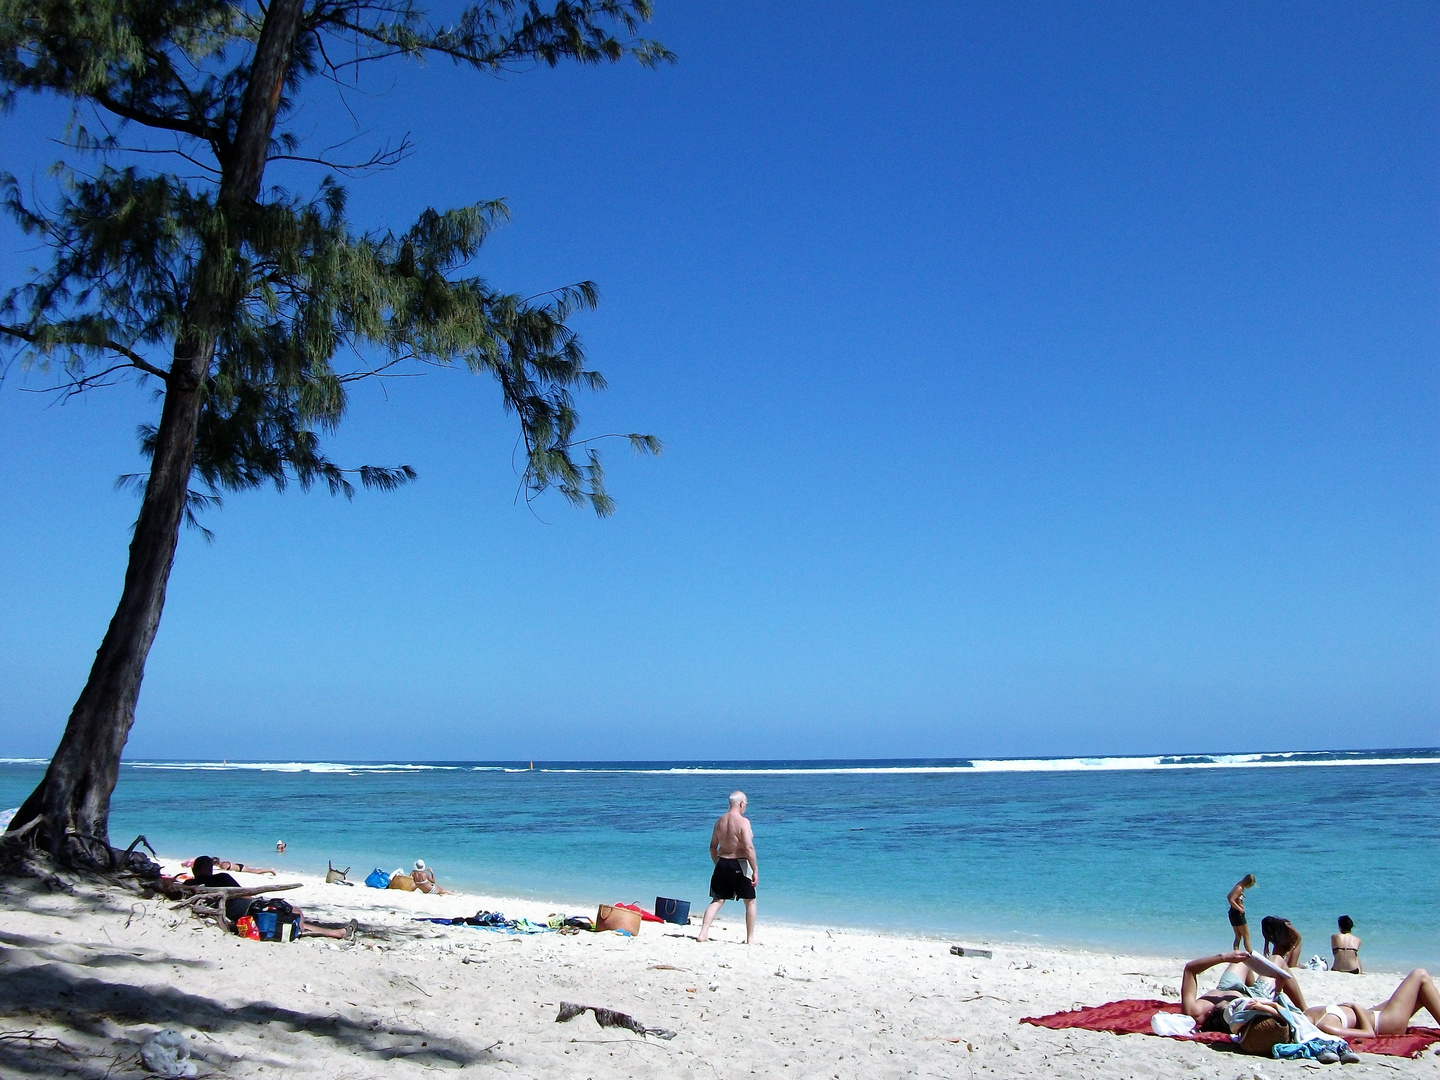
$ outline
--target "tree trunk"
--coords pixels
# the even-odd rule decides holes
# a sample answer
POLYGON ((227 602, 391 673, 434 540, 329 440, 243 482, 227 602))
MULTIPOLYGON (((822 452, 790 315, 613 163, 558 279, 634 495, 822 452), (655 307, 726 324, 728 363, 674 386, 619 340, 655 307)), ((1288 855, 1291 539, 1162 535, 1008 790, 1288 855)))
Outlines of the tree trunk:
POLYGON ((13 817, 12 830, 43 814, 40 840, 52 854, 71 864, 108 866, 108 811, 123 749, 132 725, 146 660, 157 631, 186 502, 202 398, 202 380, 214 350, 213 337, 194 356, 175 358, 165 396, 150 474, 130 548, 122 596, 44 779, 13 817), (202 378, 178 379, 198 368, 202 378))
POLYGON ((121 599, 44 778, 9 824, 11 833, 43 816, 36 833, 41 844, 62 862, 79 867, 109 869, 113 860, 108 840, 108 813, 124 747, 133 722, 145 664, 159 624, 188 494, 198 425, 219 328, 233 310, 234 299, 225 284, 233 277, 234 253, 243 240, 245 217, 258 195, 285 80, 303 16, 304 0, 273 0, 258 42, 235 138, 224 155, 220 200, 230 225, 227 241, 207 245, 195 269, 183 333, 175 344, 149 476, 130 548, 121 599))

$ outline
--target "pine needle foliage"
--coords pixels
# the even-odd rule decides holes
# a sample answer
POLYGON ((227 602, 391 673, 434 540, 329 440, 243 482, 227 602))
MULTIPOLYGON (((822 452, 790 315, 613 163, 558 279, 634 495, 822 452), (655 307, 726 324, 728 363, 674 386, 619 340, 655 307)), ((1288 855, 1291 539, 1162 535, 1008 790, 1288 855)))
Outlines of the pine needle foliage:
MULTIPOLYGON (((139 430, 150 471, 131 480, 142 492, 119 602, 44 778, 16 812, 5 840, 39 844, 66 866, 114 871, 131 857, 108 846, 109 806, 165 599, 181 526, 225 491, 320 484, 348 498, 354 482, 385 491, 414 479, 409 466, 344 469, 328 458, 321 441, 343 420, 352 384, 441 368, 465 369, 494 379, 527 451, 521 487, 529 498, 549 489, 604 516, 611 509, 593 439, 576 439, 575 393, 604 387, 567 320, 597 302, 594 285, 579 282, 530 299, 495 289, 471 270, 486 236, 506 215, 499 201, 424 213, 406 229, 360 229, 349 220, 337 173, 361 174, 393 164, 411 152, 407 139, 354 163, 309 150, 290 124, 303 93, 325 88, 345 96, 367 64, 439 58, 486 73, 632 57, 647 66, 671 59, 664 47, 636 36, 651 10, 644 0, 482 0, 441 24, 407 0, 0 0, 0 108, 16 108, 26 93, 59 96, 73 105, 64 138, 71 150, 44 199, 28 198, 13 177, 0 176, 0 204, 50 255, 50 263, 0 297, 0 337, 23 362, 56 374, 60 394, 79 394, 130 376, 159 383, 160 416, 139 430), (266 166, 281 160, 324 168, 305 192, 265 185, 266 166)), ((638 452, 659 451, 653 437, 630 435, 638 452)))
MULTIPOLYGON (((28 199, 13 176, 0 177, 2 206, 51 256, 50 264, 0 298, 0 337, 24 363, 58 374, 61 394, 81 393, 131 375, 167 383, 186 376, 178 361, 191 341, 214 342, 199 379, 203 402, 195 432, 192 475, 210 494, 192 492, 186 517, 224 491, 322 483, 332 494, 353 495, 353 483, 388 491, 415 478, 410 466, 340 468, 321 445, 346 414, 348 389, 357 382, 454 367, 494 378, 527 451, 522 486, 528 498, 549 489, 604 516, 613 509, 592 440, 577 440, 576 391, 604 388, 567 319, 597 303, 596 287, 586 281, 529 299, 495 289, 471 271, 488 233, 507 218, 503 201, 424 213, 405 231, 358 229, 347 217, 346 192, 332 174, 384 168, 410 152, 406 142, 356 165, 303 154, 302 140, 285 126, 309 86, 344 94, 362 66, 392 59, 441 59, 489 73, 574 61, 591 65, 632 57, 648 67, 674 59, 663 46, 635 35, 651 14, 648 0, 482 1, 442 24, 412 2, 297 0, 295 41, 274 92, 279 104, 258 171, 244 162, 242 119, 259 77, 253 68, 263 27, 275 4, 196 0, 0 0, 0 107, 15 108, 26 92, 58 94, 74 104, 65 140, 74 153, 55 170, 55 192, 28 199), (274 160, 310 161, 328 169, 308 195, 262 185, 258 175, 274 160)), ((637 452, 659 452, 653 436, 630 435, 637 452)), ((157 427, 140 426, 141 449, 153 454, 157 427)))

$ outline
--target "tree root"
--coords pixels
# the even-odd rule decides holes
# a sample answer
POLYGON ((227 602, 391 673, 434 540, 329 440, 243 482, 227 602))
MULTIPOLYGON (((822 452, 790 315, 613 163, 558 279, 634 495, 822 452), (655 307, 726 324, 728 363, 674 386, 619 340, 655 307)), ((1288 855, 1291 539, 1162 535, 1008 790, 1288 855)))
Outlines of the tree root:
MULTIPOLYGON (((135 848, 140 845, 154 853, 142 834, 123 852, 96 838, 82 838, 102 847, 107 856, 101 861, 81 843, 66 844, 62 855, 53 855, 35 841, 43 834, 44 817, 36 817, 19 829, 0 836, 0 878, 40 880, 49 890, 73 892, 73 885, 85 881, 103 883, 141 893, 159 891, 160 866, 135 848)), ((69 840, 81 839, 70 835, 69 840)))

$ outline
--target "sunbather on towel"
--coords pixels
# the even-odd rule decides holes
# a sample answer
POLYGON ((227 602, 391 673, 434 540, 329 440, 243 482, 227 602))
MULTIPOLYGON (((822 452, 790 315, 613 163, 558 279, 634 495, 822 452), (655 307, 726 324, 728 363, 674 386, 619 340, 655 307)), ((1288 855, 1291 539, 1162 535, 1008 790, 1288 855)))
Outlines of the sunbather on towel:
MULTIPOLYGON (((194 860, 192 868, 193 876, 189 884, 217 888, 237 888, 240 884, 228 873, 217 873, 214 860, 207 856, 201 856, 194 860)), ((299 932, 343 940, 351 934, 351 928, 331 929, 307 923, 300 908, 292 908, 294 915, 299 921, 299 932)), ((225 901, 226 917, 232 923, 247 913, 255 897, 231 897, 225 901)))
POLYGON ((1369 1009, 1354 1003, 1348 1003, 1319 1006, 1306 1010, 1306 1014, 1323 1032, 1341 1038, 1372 1037, 1379 1035, 1404 1035, 1408 1029, 1410 1020, 1420 1011, 1427 1011, 1440 1023, 1440 992, 1431 976, 1422 968, 1409 973, 1386 1002, 1369 1009))
MULTIPOLYGON (((1251 999, 1256 1006, 1266 1005, 1273 996, 1264 985, 1258 983, 1256 973, 1245 964, 1251 954, 1241 951, 1235 951, 1192 960, 1186 964, 1182 976, 1181 996, 1182 1012, 1194 1019, 1199 1030, 1231 1032, 1224 1014, 1224 1005, 1241 997, 1251 999), (1228 965, 1215 988, 1203 994, 1198 993, 1198 976, 1203 972, 1222 963, 1228 965)), ((1276 991, 1282 990, 1301 1009, 1305 1008, 1303 994, 1294 977, 1277 980, 1276 991)))
MULTIPOLYGON (((209 857, 215 869, 228 872, 241 872, 259 875, 266 874, 273 876, 277 874, 277 870, 269 868, 261 868, 256 866, 209 857)), ((192 867, 196 860, 191 859, 182 861, 182 866, 192 867)))

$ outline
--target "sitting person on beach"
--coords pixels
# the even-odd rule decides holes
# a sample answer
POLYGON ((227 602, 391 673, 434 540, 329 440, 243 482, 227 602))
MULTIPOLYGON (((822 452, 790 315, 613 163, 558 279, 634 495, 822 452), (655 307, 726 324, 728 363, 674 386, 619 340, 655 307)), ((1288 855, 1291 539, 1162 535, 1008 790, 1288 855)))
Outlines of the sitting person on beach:
MULTIPOLYGON (((215 888, 240 888, 239 884, 229 873, 217 872, 212 857, 202 855, 194 860, 192 868, 193 877, 188 884, 192 886, 215 888)), ((358 925, 353 919, 347 928, 331 929, 307 923, 300 908, 292 908, 300 933, 345 940, 351 936, 358 925)), ((224 905, 226 920, 232 924, 248 913, 251 903, 257 898, 252 896, 237 896, 227 898, 224 905)))
POLYGON ((415 860, 414 870, 410 876, 414 883, 416 890, 426 893, 432 893, 444 896, 448 891, 440 887, 436 884, 433 871, 427 868, 423 860, 415 860))
POLYGON ((1272 1001, 1282 992, 1301 1009, 1305 1009, 1303 993, 1293 976, 1277 980, 1273 989, 1258 980, 1255 972, 1246 963, 1252 958, 1250 953, 1238 950, 1192 960, 1186 964, 1182 974, 1181 998, 1182 1012, 1195 1020, 1198 1030, 1231 1033, 1226 1006, 1243 998, 1258 1011, 1268 1011, 1263 1007, 1272 1001), (1205 971, 1222 963, 1228 965, 1215 988, 1203 994, 1198 993, 1198 976, 1205 971))
POLYGON ((200 856, 191 861, 192 876, 188 885, 217 888, 240 888, 239 882, 228 873, 218 872, 215 861, 211 856, 200 856))
POLYGON ((1340 1038, 1367 1038, 1379 1035, 1402 1035, 1406 1033, 1411 1019, 1420 1011, 1428 1011, 1433 1019, 1440 1023, 1440 992, 1431 976, 1423 969, 1416 969, 1409 974, 1385 1002, 1368 1009, 1355 1003, 1348 1003, 1319 1006, 1306 1010, 1306 1014, 1324 1033, 1340 1038))
POLYGON ((1267 916, 1261 919, 1262 934, 1264 942, 1264 955, 1281 961, 1286 967, 1299 967, 1302 941, 1301 935, 1289 920, 1273 916, 1267 916))
POLYGON ((1338 920, 1339 933, 1332 935, 1331 939, 1333 963, 1330 970, 1340 972, 1363 974, 1363 968, 1358 954, 1361 946, 1361 939, 1352 933, 1354 925, 1353 920, 1347 915, 1341 915, 1338 920))
MULTIPOLYGON (((275 869, 252 866, 247 867, 244 863, 223 860, 213 857, 209 857, 214 868, 219 871, 236 872, 242 872, 259 875, 266 874, 274 876, 279 872, 275 869)), ((192 867, 196 859, 190 859, 182 861, 182 866, 192 867)))

